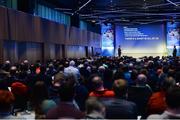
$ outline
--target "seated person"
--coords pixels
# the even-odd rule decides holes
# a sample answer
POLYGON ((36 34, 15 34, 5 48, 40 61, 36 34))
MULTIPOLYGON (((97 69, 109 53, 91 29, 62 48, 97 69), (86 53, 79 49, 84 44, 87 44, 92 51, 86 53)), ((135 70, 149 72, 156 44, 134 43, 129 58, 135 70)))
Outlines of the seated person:
POLYGON ((26 110, 27 106, 28 96, 28 87, 24 84, 20 82, 14 82, 13 84, 12 82, 11 89, 11 90, 15 98, 14 105, 14 109, 13 107, 14 111, 15 112, 21 112, 25 110, 26 110))
POLYGON ((169 88, 170 88, 175 85, 175 80, 171 77, 167 78, 164 78, 166 79, 162 81, 161 86, 161 90, 159 92, 153 93, 148 102, 147 109, 147 113, 148 115, 153 114, 160 114, 164 112, 164 111, 167 107, 165 100, 165 95, 169 88))
POLYGON ((166 101, 167 107, 165 111, 161 114, 160 115, 156 114, 150 115, 147 119, 151 120, 152 119, 164 120, 167 119, 180 119, 180 101, 179 103, 180 99, 180 86, 176 86, 174 87, 169 89, 166 95, 166 101))
POLYGON ((0 90, 0 119, 16 119, 18 118, 14 116, 13 117, 11 113, 12 111, 12 105, 15 99, 12 93, 8 91, 2 90, 0 90))
POLYGON ((110 90, 105 89, 103 83, 102 79, 97 75, 93 77, 92 80, 92 84, 93 90, 94 91, 90 92, 89 96, 94 97, 114 97, 114 92, 110 90))
POLYGON ((63 84, 62 83, 59 90, 60 102, 58 106, 54 108, 49 111, 48 112, 46 116, 47 119, 62 119, 60 118, 66 119, 64 118, 71 119, 79 119, 84 118, 84 114, 77 108, 73 102, 74 101, 75 91, 75 76, 74 78, 70 77, 66 77, 68 78, 65 78, 66 83, 65 81, 63 84))
POLYGON ((128 90, 128 100, 135 102, 138 108, 138 115, 142 115, 144 117, 145 115, 146 107, 149 99, 152 94, 152 91, 149 85, 147 83, 146 85, 147 79, 147 77, 143 74, 139 74, 136 81, 136 85, 134 86, 130 86, 128 90))
POLYGON ((59 95, 59 89, 61 85, 61 84, 64 80, 64 74, 62 73, 57 73, 56 75, 55 73, 53 80, 52 79, 52 84, 49 88, 48 90, 49 94, 49 98, 51 99, 58 104, 60 100, 59 95))
POLYGON ((104 103, 106 107, 106 118, 109 119, 136 119, 137 117, 137 109, 136 104, 127 100, 128 95, 127 94, 128 88, 127 81, 126 81, 123 79, 118 79, 120 80, 116 80, 113 85, 113 89, 115 94, 115 98, 112 98, 108 100, 105 100, 104 103))
POLYGON ((48 91, 46 86, 44 82, 42 81, 37 81, 34 86, 33 88, 32 95, 32 103, 35 113, 35 117, 38 119, 42 119, 46 117, 45 115, 46 115, 49 110, 56 107, 57 106, 55 102, 54 101, 49 99, 48 91))
POLYGON ((90 97, 86 102, 86 114, 85 118, 88 119, 104 119, 105 117, 105 107, 102 102, 101 102, 95 97, 90 97))

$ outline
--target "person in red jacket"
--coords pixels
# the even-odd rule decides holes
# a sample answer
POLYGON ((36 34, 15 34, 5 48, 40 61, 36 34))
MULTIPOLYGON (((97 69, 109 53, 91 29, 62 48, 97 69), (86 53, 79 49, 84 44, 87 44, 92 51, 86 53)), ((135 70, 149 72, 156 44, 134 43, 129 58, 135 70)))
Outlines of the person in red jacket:
POLYGON ((89 96, 92 97, 114 97, 115 95, 113 91, 112 90, 108 90, 104 88, 103 82, 101 78, 97 75, 93 77, 92 80, 92 84, 93 90, 94 91, 90 92, 89 96))
POLYGON ((170 78, 164 78, 166 79, 162 82, 161 87, 161 91, 154 93, 153 93, 148 102, 147 109, 147 113, 148 115, 153 114, 159 114, 163 113, 166 108, 167 108, 167 103, 166 105, 165 99, 166 93, 170 87, 174 86, 176 82, 175 81, 172 77, 168 77, 170 78))

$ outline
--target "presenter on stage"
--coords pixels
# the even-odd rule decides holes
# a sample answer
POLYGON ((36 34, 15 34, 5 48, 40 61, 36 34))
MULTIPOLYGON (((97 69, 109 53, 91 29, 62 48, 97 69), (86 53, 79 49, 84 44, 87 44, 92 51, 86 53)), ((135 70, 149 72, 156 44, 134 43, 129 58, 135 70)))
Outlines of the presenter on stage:
POLYGON ((173 57, 176 57, 177 51, 175 44, 174 46, 173 53, 173 57))
POLYGON ((121 46, 119 44, 118 51, 118 57, 121 57, 121 46))

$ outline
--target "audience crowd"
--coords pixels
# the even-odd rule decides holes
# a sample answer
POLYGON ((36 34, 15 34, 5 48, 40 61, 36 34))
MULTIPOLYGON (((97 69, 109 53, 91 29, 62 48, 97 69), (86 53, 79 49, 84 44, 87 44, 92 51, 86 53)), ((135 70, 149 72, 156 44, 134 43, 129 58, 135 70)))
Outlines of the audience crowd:
POLYGON ((27 60, 25 60, 21 63, 12 64, 9 60, 4 63, 0 65, 0 119, 135 119, 139 118, 146 119, 180 119, 180 57, 150 57, 135 58, 126 56, 121 57, 97 57, 70 59, 50 60, 45 63, 38 61, 32 64, 27 60))

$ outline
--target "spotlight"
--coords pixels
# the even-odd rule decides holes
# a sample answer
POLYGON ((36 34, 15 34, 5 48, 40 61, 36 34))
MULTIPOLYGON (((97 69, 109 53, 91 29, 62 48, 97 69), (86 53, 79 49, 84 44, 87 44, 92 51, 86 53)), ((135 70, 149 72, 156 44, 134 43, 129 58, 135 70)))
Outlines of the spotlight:
POLYGON ((93 20, 90 22, 95 23, 96 23, 96 20, 93 20))

